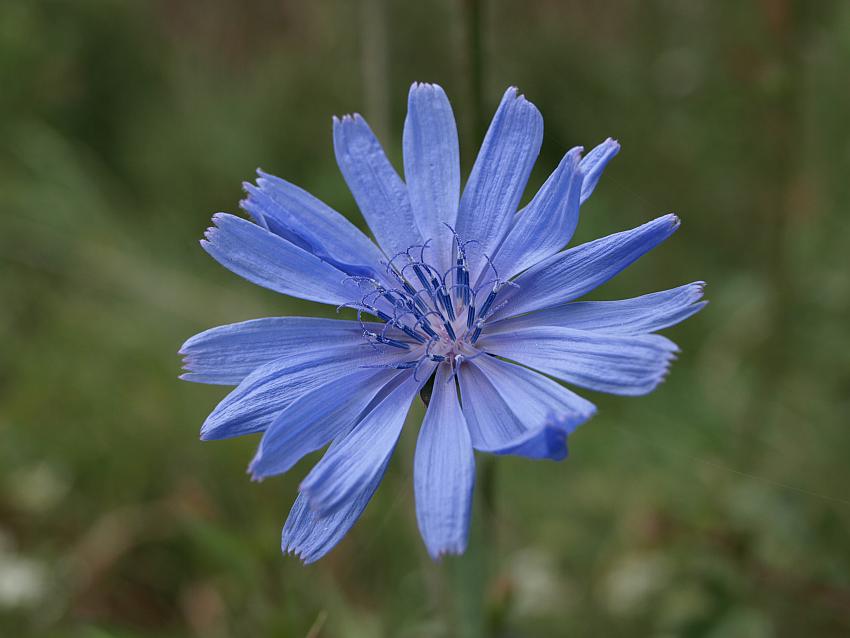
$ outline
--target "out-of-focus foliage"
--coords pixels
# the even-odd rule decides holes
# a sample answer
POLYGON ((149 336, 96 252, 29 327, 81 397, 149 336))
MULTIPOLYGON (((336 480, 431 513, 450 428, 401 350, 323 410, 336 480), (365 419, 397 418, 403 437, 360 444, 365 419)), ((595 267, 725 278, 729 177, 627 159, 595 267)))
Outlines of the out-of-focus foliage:
POLYGON ((279 479, 252 485, 244 474, 255 440, 200 444, 197 429, 225 389, 179 383, 177 349, 184 338, 206 327, 259 316, 333 312, 255 288, 218 267, 196 244, 212 212, 236 209, 241 184, 258 165, 304 186, 347 214, 357 213, 333 162, 329 116, 358 109, 371 118, 397 161, 407 88, 412 80, 439 81, 456 103, 467 168, 474 155, 462 2, 382 2, 3 0, 0 9, 0 630, 3 636, 453 636, 481 624, 501 636, 828 637, 850 634, 850 402, 850 82, 850 4, 838 1, 484 2, 486 97, 492 107, 505 85, 516 84, 540 107, 546 122, 545 143, 531 186, 538 186, 568 147, 617 136, 624 148, 583 210, 579 241, 627 228, 674 209, 684 220, 678 236, 600 291, 599 298, 629 296, 705 278, 711 303, 701 315, 668 333, 684 349, 669 379, 654 395, 637 400, 595 395, 601 414, 572 438, 570 459, 560 464, 498 459, 496 524, 485 527, 479 510, 471 556, 430 564, 416 532, 410 476, 415 429, 409 427, 387 479, 360 524, 331 556, 310 569, 279 553, 278 532, 307 464, 279 479), (496 545, 491 576, 476 575, 485 538, 496 545))

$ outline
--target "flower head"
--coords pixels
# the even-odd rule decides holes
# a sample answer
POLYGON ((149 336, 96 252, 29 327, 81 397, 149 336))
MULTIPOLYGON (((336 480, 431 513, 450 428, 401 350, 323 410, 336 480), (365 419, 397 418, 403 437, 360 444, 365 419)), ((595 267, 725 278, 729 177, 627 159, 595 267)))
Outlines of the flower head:
POLYGON ((542 141, 542 118, 538 110, 512 87, 504 93, 465 187, 461 190, 456 125, 448 99, 439 85, 413 84, 403 134, 404 182, 392 166, 366 122, 358 114, 333 120, 334 147, 339 167, 374 237, 375 243, 330 207, 293 184, 260 171, 241 205, 253 221, 220 212, 201 244, 220 263, 245 279, 284 294, 356 311, 356 320, 289 317, 260 319, 214 328, 190 338, 183 347, 187 380, 236 386, 207 418, 200 433, 205 440, 263 433, 249 472, 258 479, 286 472, 308 453, 330 446, 303 482, 283 531, 283 548, 312 563, 333 548, 357 520, 382 479, 413 400, 427 382, 433 381, 432 394, 419 433, 413 465, 418 525, 431 556, 462 552, 466 546, 475 471, 473 451, 560 460, 567 455, 567 435, 594 414, 595 406, 552 378, 595 391, 637 396, 652 391, 666 375, 677 346, 655 333, 701 310, 702 282, 621 301, 574 301, 610 279, 672 234, 680 220, 669 214, 638 227, 564 250, 577 225, 580 205, 591 195, 606 164, 620 149, 610 138, 582 157, 581 147, 570 150, 526 207, 516 212, 542 141))

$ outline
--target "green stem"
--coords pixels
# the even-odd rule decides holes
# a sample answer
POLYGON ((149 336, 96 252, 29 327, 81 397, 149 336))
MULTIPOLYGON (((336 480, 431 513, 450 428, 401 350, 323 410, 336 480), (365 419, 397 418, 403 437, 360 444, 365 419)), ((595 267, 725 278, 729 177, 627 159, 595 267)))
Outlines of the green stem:
MULTIPOLYGON (((484 91, 485 59, 483 39, 484 0, 464 0, 468 79, 472 120, 476 144, 480 144, 485 134, 486 110, 484 102, 484 91)), ((484 516, 485 532, 495 546, 496 517, 496 470, 493 456, 482 457, 480 464, 479 487, 484 516)))
MULTIPOLYGON (((481 515, 477 525, 473 526, 468 553, 458 566, 461 573, 454 576, 461 592, 462 605, 466 606, 468 623, 463 635, 492 636, 501 634, 503 629, 500 619, 505 615, 492 608, 489 594, 498 571, 498 525, 496 459, 491 456, 480 456, 478 466, 477 492, 481 515)), ((464 0, 465 52, 471 129, 474 142, 471 146, 475 148, 481 144, 486 133, 487 111, 485 100, 486 59, 484 38, 485 0, 464 0)))

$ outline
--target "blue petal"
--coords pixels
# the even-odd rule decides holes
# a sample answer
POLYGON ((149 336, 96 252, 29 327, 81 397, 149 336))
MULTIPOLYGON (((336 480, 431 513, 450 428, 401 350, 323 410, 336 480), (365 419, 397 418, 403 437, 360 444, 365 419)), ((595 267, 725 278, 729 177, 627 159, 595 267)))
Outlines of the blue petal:
POLYGON ((674 233, 679 226, 679 220, 674 214, 669 214, 631 230, 618 233, 583 244, 557 254, 529 269, 515 280, 517 287, 506 289, 500 297, 501 308, 492 314, 491 320, 517 315, 566 303, 583 295, 606 282, 674 233))
POLYGON ((282 534, 282 552, 296 554, 306 564, 316 562, 336 546, 359 518, 382 480, 389 461, 389 456, 376 474, 334 512, 326 516, 321 516, 310 508, 304 493, 299 494, 285 523, 282 534))
POLYGON ((395 447, 411 403, 423 384, 409 371, 407 378, 374 407, 356 426, 325 454, 303 481, 300 488, 312 509, 322 515, 330 514, 369 485, 382 470, 395 447))
POLYGON ((580 202, 582 204, 590 197, 598 182, 604 169, 608 163, 619 151, 620 147, 619 143, 611 138, 609 138, 590 151, 586 157, 581 161, 580 170, 584 173, 585 177, 582 187, 580 202))
POLYGON ((653 293, 630 299, 611 301, 574 302, 495 322, 487 325, 487 334, 504 333, 535 326, 552 326, 594 331, 610 334, 635 335, 651 333, 675 325, 699 311, 708 303, 700 300, 703 294, 704 282, 696 282, 669 290, 653 293))
MULTIPOLYGON (((388 455, 371 478, 356 489, 332 512, 327 514, 318 512, 311 506, 304 492, 299 494, 284 527, 282 537, 282 551, 297 554, 304 562, 309 564, 321 558, 339 542, 359 518, 383 478, 391 456, 388 455)), ((365 409, 365 414, 383 402, 403 384, 405 380, 410 380, 410 373, 401 373, 394 378, 392 382, 384 386, 365 409)), ((326 456, 340 447, 348 444, 348 436, 339 436, 331 445, 326 456)), ((421 378, 426 379, 433 367, 421 378)), ((421 387, 422 381, 416 387, 421 387)))
POLYGON ((343 216, 304 190, 280 178, 258 171, 257 187, 249 183, 243 184, 248 196, 240 205, 261 225, 348 274, 365 276, 382 272, 380 265, 383 255, 377 246, 365 235, 343 216))
POLYGON ((596 413, 593 404, 555 382, 531 370, 490 357, 478 357, 463 368, 459 378, 463 399, 463 409, 475 449, 498 454, 510 454, 559 460, 566 456, 565 436, 596 413))
POLYGON ((607 393, 626 395, 641 395, 652 391, 664 378, 677 350, 676 345, 659 335, 622 336, 555 327, 530 327, 524 329, 482 337, 480 344, 487 352, 510 359, 579 386, 607 393))
POLYGON ((337 305, 352 301, 358 293, 358 287, 351 282, 344 282, 345 274, 311 254, 254 223, 228 214, 220 213, 213 216, 214 226, 207 230, 206 239, 201 241, 203 248, 221 264, 236 274, 253 283, 287 295, 328 304, 337 305))
POLYGON ((444 554, 461 554, 466 549, 469 526, 475 471, 474 454, 468 429, 458 401, 456 385, 451 378, 449 366, 445 363, 438 368, 429 405, 419 433, 414 460, 414 484, 418 525, 429 554, 435 559, 444 554))
POLYGON ((301 396, 284 409, 264 434, 257 452, 249 468, 249 472, 258 479, 286 472, 307 454, 323 447, 341 433, 351 429, 363 411, 380 391, 400 373, 388 370, 361 369, 346 376, 335 379, 301 396))
POLYGON ((289 355, 259 367, 249 375, 229 394, 224 398, 207 418, 201 429, 201 438, 206 440, 228 438, 263 431, 274 421, 281 412, 300 396, 317 388, 366 366, 376 366, 403 359, 404 354, 388 353, 377 353, 366 343, 329 348, 319 351, 294 351, 289 355))
MULTIPOLYGON (((490 126, 461 197, 456 229, 461 239, 478 241, 476 249, 492 257, 508 231, 541 146, 543 130, 543 118, 534 105, 518 94, 516 88, 511 87, 505 93, 490 126)), ((484 259, 478 259, 473 262, 477 269, 469 274, 474 283, 484 268, 484 259)))
POLYGON ((550 422, 536 430, 530 430, 523 435, 498 447, 482 450, 493 454, 518 456, 531 459, 546 459, 558 461, 565 459, 568 455, 568 446, 567 442, 568 428, 557 422, 550 422))
POLYGON ((411 86, 408 102, 408 112, 404 127, 403 145, 405 177, 410 201, 419 230, 423 239, 431 239, 431 259, 443 273, 450 267, 453 237, 446 225, 454 226, 457 215, 460 186, 460 172, 457 128, 450 103, 442 88, 437 85, 416 83, 411 86))
MULTIPOLYGON (((341 346, 358 346, 364 343, 362 326, 356 322, 321 318, 275 317, 251 320, 212 328, 193 336, 184 343, 179 352, 184 356, 184 368, 188 371, 179 378, 195 382, 226 385, 236 385, 255 369, 274 360, 298 353, 304 354, 321 352, 341 346)), ((378 332, 383 324, 366 324, 378 332)))
POLYGON ((388 160, 380 144, 367 124, 359 114, 334 119, 334 147, 338 165, 366 221, 384 252, 390 257, 421 241, 405 185, 388 160))
POLYGON ((499 249, 494 259, 496 269, 502 279, 509 279, 531 266, 553 255, 569 242, 577 226, 579 215, 579 198, 583 177, 578 167, 582 149, 578 147, 569 151, 529 204, 517 215, 515 223, 499 249))

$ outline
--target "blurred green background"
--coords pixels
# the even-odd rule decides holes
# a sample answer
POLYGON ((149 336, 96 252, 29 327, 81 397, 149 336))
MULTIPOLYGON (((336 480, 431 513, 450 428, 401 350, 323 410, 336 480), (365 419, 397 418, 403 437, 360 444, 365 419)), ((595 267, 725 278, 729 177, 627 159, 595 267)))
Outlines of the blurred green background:
POLYGON ((0 23, 0 632, 3 636, 136 637, 159 636, 620 636, 744 638, 850 635, 850 222, 850 2, 744 1, 482 2, 478 23, 468 2, 161 0, 1 0, 0 23), (244 473, 256 439, 200 444, 198 427, 226 389, 180 383, 177 349, 185 338, 207 327, 262 316, 333 312, 254 287, 217 266, 197 245, 213 211, 236 211, 241 187, 257 166, 286 177, 361 222, 332 157, 330 117, 355 110, 369 118, 398 166, 408 85, 417 80, 441 83, 455 103, 466 171, 478 145, 469 33, 480 29, 487 117, 507 85, 517 85, 545 115, 546 137, 530 193, 572 145, 592 146, 611 134, 624 146, 583 211, 577 242, 632 227, 672 210, 684 219, 677 236, 595 294, 596 299, 632 296, 705 278, 711 303, 703 313, 666 333, 684 349, 668 381, 652 396, 636 399, 591 394, 601 413, 571 439, 571 458, 561 464, 498 458, 495 523, 477 513, 470 555, 435 565, 428 560, 416 530, 410 473, 416 428, 408 427, 386 480, 361 521, 331 556, 308 568, 279 552, 279 530, 309 462, 282 478, 254 485, 244 473))

